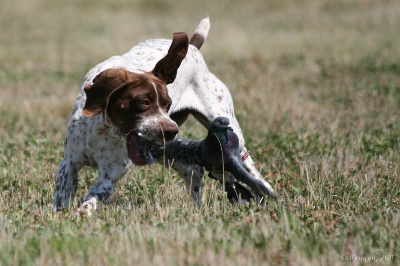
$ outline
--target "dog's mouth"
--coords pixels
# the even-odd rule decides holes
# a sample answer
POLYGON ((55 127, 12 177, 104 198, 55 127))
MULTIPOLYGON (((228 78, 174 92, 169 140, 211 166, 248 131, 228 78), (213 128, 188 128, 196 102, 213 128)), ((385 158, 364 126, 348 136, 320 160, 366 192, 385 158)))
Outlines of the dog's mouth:
POLYGON ((127 135, 126 139, 126 143, 128 152, 128 156, 131 161, 136 165, 140 166, 155 162, 156 160, 152 155, 150 151, 152 148, 156 143, 155 142, 145 138, 141 133, 134 132, 132 131, 127 135))

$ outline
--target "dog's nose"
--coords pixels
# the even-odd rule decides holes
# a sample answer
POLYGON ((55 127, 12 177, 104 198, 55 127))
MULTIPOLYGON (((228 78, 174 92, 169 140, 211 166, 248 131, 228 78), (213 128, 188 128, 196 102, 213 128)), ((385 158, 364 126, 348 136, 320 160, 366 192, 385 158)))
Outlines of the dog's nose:
POLYGON ((163 137, 164 137, 166 141, 170 141, 173 140, 178 133, 179 132, 178 128, 176 124, 162 124, 163 133, 163 137))

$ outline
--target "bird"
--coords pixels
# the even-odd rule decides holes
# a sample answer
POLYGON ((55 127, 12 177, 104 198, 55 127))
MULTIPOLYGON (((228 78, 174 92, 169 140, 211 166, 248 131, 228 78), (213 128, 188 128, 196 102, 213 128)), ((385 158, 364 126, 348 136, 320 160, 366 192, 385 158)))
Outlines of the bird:
MULTIPOLYGON (((226 171, 233 175, 236 180, 247 185, 256 196, 258 198, 262 198, 266 196, 272 197, 268 188, 263 184, 262 180, 258 179, 248 172, 244 167, 239 146, 239 140, 237 136, 229 125, 230 123, 229 119, 225 117, 217 117, 211 124, 208 130, 208 136, 200 143, 200 151, 202 162, 207 170, 212 173, 215 173, 221 171, 226 171)), ((243 188, 239 183, 235 187, 243 188)))
POLYGON ((237 136, 229 125, 230 123, 229 119, 225 117, 216 117, 208 128, 208 133, 205 139, 201 140, 192 140, 184 139, 179 137, 163 146, 160 145, 152 149, 151 153, 153 157, 159 160, 163 158, 170 161, 177 160, 183 160, 187 163, 201 165, 208 171, 211 178, 216 179, 224 183, 228 198, 232 201, 238 201, 239 197, 243 200, 262 199, 266 196, 273 197, 269 192, 268 188, 263 184, 262 180, 256 178, 247 171, 243 164, 240 152, 239 144, 239 140, 237 136), (233 180, 228 177, 231 176, 224 173, 229 172, 234 178, 233 180), (224 179, 225 175, 228 178, 224 179), (246 185, 250 190, 245 187, 246 185))

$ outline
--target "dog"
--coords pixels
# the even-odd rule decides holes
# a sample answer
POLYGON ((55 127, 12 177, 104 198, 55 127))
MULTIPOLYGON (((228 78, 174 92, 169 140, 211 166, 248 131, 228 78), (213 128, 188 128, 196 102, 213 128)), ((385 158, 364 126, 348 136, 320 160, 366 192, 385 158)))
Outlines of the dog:
MULTIPOLYGON (((114 56, 95 66, 85 76, 69 121, 65 140, 64 157, 57 172, 53 205, 58 210, 68 207, 78 188, 78 172, 84 165, 98 169, 98 177, 94 185, 90 188, 84 202, 77 211, 91 215, 97 207, 98 202, 107 202, 113 193, 117 182, 128 170, 133 165, 142 166, 154 161, 150 151, 153 145, 168 142, 174 139, 183 123, 191 115, 207 128, 216 117, 225 117, 229 119, 232 130, 238 137, 243 164, 247 171, 263 184, 269 196, 274 196, 274 191, 270 184, 259 174, 249 153, 245 147, 243 135, 235 115, 231 94, 225 84, 209 71, 199 50, 207 37, 210 27, 209 17, 201 21, 190 39, 185 32, 174 33, 172 41, 164 39, 151 39, 140 43, 121 56, 114 56)), ((167 163, 184 178, 187 191, 197 203, 201 197, 201 183, 204 172, 203 166, 188 163, 183 159, 167 163)), ((218 173, 209 173, 215 178, 224 181, 235 178, 230 175, 218 173)))

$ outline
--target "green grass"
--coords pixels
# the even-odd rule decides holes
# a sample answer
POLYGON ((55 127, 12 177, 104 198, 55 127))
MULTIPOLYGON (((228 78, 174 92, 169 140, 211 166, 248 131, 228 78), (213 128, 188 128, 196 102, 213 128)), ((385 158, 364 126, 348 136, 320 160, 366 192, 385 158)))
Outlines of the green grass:
MULTIPOLYGON (((374 265, 398 264, 400 252, 400 36, 398 32, 400 5, 397 1, 354 0, 350 1, 209 1, 133 1, 121 0, 104 3, 97 1, 8 1, 0 0, 0 189, 0 265, 269 265, 337 265, 362 262, 375 259, 374 265), (57 214, 50 210, 54 189, 54 177, 62 157, 66 126, 83 76, 92 66, 113 55, 123 53, 141 40, 157 37, 169 38, 172 32, 181 31, 192 33, 200 20, 208 14, 211 20, 211 31, 202 51, 210 69, 228 85, 234 98, 236 114, 242 126, 248 146, 263 176, 274 185, 279 198, 265 207, 255 205, 229 205, 218 183, 205 178, 202 205, 198 208, 190 200, 178 175, 157 165, 131 169, 120 182, 110 204, 101 206, 91 219, 80 217, 75 212, 96 176, 96 171, 86 168, 80 172, 78 194, 70 209, 57 214)), ((182 129, 183 137, 202 138, 206 131, 192 119, 182 129)))

